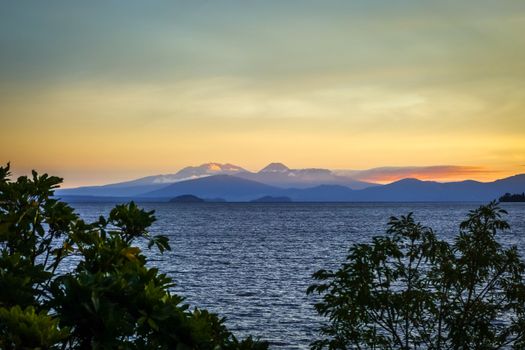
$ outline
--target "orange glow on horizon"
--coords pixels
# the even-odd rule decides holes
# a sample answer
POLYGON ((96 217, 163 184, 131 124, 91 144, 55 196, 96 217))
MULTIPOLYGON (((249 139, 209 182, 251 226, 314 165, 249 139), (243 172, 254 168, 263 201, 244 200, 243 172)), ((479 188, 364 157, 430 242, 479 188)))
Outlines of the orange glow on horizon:
POLYGON ((151 175, 173 173, 184 167, 210 162, 233 163, 255 172, 270 162, 280 161, 291 168, 317 168, 351 170, 364 180, 386 183, 408 177, 440 181, 475 180, 488 181, 525 172, 525 35, 525 2, 505 0, 480 5, 469 2, 409 1, 401 5, 390 2, 308 2, 299 7, 290 2, 242 2, 164 3, 160 9, 155 2, 121 8, 117 3, 91 4, 82 11, 67 1, 36 8, 14 2, 0 11, 0 43, 4 54, 0 60, 0 162, 11 161, 16 174, 26 174, 32 169, 65 177, 64 187, 113 183, 151 175), (381 173, 373 169, 387 166, 381 173))
POLYGON ((512 172, 500 170, 492 170, 481 167, 465 166, 446 166, 442 167, 430 166, 432 167, 413 169, 410 167, 401 168, 393 173, 386 172, 378 172, 374 174, 366 175, 359 177, 359 180, 381 184, 386 184, 407 178, 412 178, 424 181, 449 182, 468 180, 473 180, 483 182, 489 182, 506 177, 512 176, 518 174, 512 172))

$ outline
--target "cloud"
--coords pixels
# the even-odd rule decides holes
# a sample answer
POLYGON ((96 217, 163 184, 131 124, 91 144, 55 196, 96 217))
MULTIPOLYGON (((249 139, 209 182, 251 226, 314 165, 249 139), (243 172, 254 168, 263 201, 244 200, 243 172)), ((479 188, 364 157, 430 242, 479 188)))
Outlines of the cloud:
POLYGON ((85 77, 105 80, 154 82, 199 76, 222 75, 244 76, 260 81, 274 79, 283 80, 308 75, 339 74, 349 71, 356 80, 364 72, 370 76, 379 70, 420 69, 424 71, 412 76, 414 80, 437 81, 444 79, 462 82, 467 78, 482 78, 492 74, 521 78, 524 51, 519 44, 523 27, 523 4, 512 0, 489 1, 483 0, 457 2, 412 0, 398 2, 318 1, 262 1, 246 2, 237 0, 223 2, 137 1, 87 2, 80 5, 62 1, 51 4, 37 1, 3 3, 0 13, 0 43, 3 49, 0 59, 0 72, 4 80, 28 80, 33 82, 38 78, 53 82, 58 78, 67 80, 85 77))
POLYGON ((422 180, 434 180, 439 181, 462 180, 469 178, 482 178, 493 175, 499 171, 497 171, 477 166, 437 165, 439 166, 417 166, 395 167, 381 167, 364 170, 339 170, 333 171, 339 175, 343 175, 348 176, 357 180, 379 183, 388 183, 405 178, 416 178, 422 180))
MULTIPOLYGON (((0 1, 0 121, 0 157, 28 167, 52 167, 68 170, 66 180, 87 181, 84 175, 89 171, 107 174, 107 181, 118 181, 126 170, 128 175, 171 171, 173 167, 213 159, 234 160, 257 168, 263 159, 280 158, 299 167, 314 165, 338 169, 365 169, 386 164, 474 164, 504 171, 506 175, 523 171, 525 128, 525 47, 523 39, 525 2, 512 0, 416 1, 311 1, 158 1, 119 0, 107 2, 0 1), (120 173, 109 175, 110 168, 120 173)), ((482 168, 460 166, 381 168, 353 173, 364 179, 384 182, 406 177, 440 180, 471 178, 487 180, 499 175, 482 168)))

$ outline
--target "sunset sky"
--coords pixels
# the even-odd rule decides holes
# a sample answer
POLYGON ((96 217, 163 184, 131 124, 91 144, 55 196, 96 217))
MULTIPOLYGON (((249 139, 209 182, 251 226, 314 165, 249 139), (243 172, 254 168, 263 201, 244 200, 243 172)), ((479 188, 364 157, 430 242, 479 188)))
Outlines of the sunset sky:
POLYGON ((397 178, 395 168, 429 180, 470 179, 489 180, 525 172, 525 0, 427 1, 218 1, 16 1, 0 0, 0 162, 10 161, 17 175, 33 168, 66 177, 65 186, 107 183, 162 173, 172 173, 185 166, 211 162, 229 162, 254 171, 275 160, 294 168, 311 167, 359 170, 381 167, 396 167, 370 173, 369 180, 387 182, 397 178))

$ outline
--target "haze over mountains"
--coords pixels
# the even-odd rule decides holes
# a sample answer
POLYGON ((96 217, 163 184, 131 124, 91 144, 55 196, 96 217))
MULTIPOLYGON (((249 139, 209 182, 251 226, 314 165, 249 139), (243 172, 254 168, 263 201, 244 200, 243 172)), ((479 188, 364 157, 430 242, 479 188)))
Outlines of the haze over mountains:
POLYGON ((278 187, 284 187, 305 188, 323 184, 335 184, 347 186, 354 189, 365 188, 376 184, 354 180, 351 176, 340 176, 327 169, 290 169, 281 163, 271 163, 257 172, 251 172, 237 165, 216 163, 208 163, 197 166, 186 167, 173 174, 164 174, 145 177, 130 181, 100 186, 87 186, 74 189, 60 190, 64 194, 74 195, 113 196, 133 196, 160 189, 169 184, 217 175, 230 175, 278 187))
POLYGON ((150 176, 130 181, 100 186, 92 186, 58 190, 56 194, 67 200, 97 201, 106 200, 157 200, 166 201, 174 197, 187 194, 213 199, 219 198, 229 201, 249 201, 266 196, 287 197, 295 201, 326 201, 330 202, 361 201, 485 201, 496 199, 504 193, 520 193, 525 191, 525 174, 485 183, 471 180, 443 183, 413 179, 404 179, 385 185, 363 182, 330 170, 313 168, 305 169, 291 169, 280 163, 272 163, 257 172, 252 172, 232 164, 208 163, 198 166, 186 167, 174 174, 150 176))

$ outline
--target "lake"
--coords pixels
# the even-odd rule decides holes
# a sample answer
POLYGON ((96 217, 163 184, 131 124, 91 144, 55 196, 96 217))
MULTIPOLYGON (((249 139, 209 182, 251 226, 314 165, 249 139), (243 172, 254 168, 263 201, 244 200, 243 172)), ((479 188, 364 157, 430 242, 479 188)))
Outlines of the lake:
MULTIPOLYGON (((320 268, 336 268, 343 260, 352 243, 369 242, 372 236, 383 234, 390 216, 398 216, 413 212, 417 221, 433 228, 439 237, 450 240, 457 234, 459 224, 470 210, 478 207, 481 203, 283 203, 279 204, 241 203, 177 204, 173 203, 142 203, 142 208, 155 211, 157 219, 150 232, 169 235, 172 251, 161 255, 154 251, 146 252, 154 266, 169 274, 178 283, 175 292, 186 297, 187 303, 219 314, 227 319, 226 323, 237 336, 242 337, 250 334, 270 342, 271 349, 307 349, 309 343, 317 337, 317 330, 322 319, 317 316, 313 308, 314 298, 305 294, 306 288, 312 283, 311 274, 320 268)), ((506 245, 517 245, 523 254, 525 250, 525 203, 505 203, 501 206, 507 210, 511 230, 502 234, 499 241, 506 245)), ((84 219, 90 221, 108 213, 114 204, 102 203, 77 203, 73 205, 84 219)))

